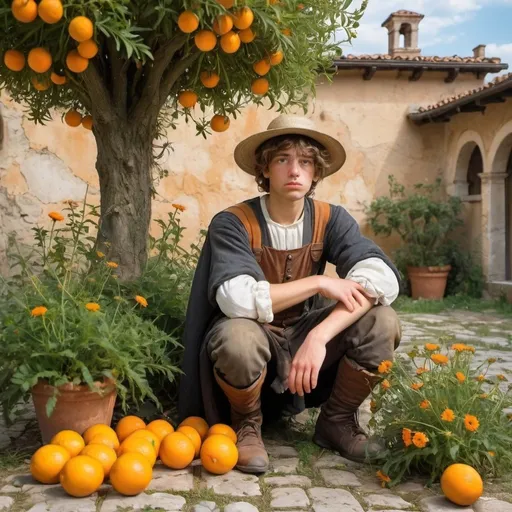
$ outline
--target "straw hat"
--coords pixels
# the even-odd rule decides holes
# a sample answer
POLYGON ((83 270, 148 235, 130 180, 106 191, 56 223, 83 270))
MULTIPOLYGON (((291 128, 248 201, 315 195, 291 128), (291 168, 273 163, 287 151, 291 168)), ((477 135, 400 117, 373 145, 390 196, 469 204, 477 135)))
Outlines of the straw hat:
POLYGON ((235 149, 234 156, 236 162, 240 168, 249 174, 255 175, 255 153, 258 147, 266 141, 274 137, 291 134, 304 135, 314 140, 323 146, 328 152, 330 156, 330 164, 327 169, 326 176, 330 175, 339 170, 346 160, 346 153, 342 145, 334 138, 317 130, 312 120, 301 116, 281 115, 271 122, 265 131, 257 133, 240 142, 235 149))

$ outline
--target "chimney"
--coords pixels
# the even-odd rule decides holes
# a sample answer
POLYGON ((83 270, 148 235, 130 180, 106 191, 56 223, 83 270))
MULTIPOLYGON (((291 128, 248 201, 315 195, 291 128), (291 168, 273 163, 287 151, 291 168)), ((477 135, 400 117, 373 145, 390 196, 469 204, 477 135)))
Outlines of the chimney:
POLYGON ((485 51, 486 45, 480 44, 473 49, 473 52, 474 58, 485 58, 485 51))
POLYGON ((399 10, 389 15, 387 19, 382 23, 382 27, 388 28, 388 54, 394 58, 399 56, 410 57, 416 57, 420 55, 421 51, 418 47, 418 26, 424 15, 410 11, 404 10, 399 10), (404 36, 403 47, 400 42, 401 36, 404 36))

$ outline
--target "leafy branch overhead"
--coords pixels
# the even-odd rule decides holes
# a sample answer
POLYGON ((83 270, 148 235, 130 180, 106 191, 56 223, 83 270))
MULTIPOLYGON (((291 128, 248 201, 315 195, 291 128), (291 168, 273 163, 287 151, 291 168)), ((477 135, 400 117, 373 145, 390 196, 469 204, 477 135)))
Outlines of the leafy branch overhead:
POLYGON ((262 104, 264 97, 279 111, 288 106, 306 107, 308 96, 314 92, 316 78, 320 72, 329 75, 333 58, 340 53, 339 42, 352 39, 366 5, 349 12, 351 0, 91 0, 68 0, 64 4, 59 0, 2 0, 0 11, 4 29, 0 35, 3 63, 0 67, 0 88, 7 90, 15 101, 27 103, 31 120, 41 123, 50 120, 53 109, 68 111, 65 120, 71 127, 82 123, 91 130, 93 123, 109 124, 118 119, 138 122, 148 118, 151 131, 156 134, 162 126, 174 126, 174 121, 182 114, 196 122, 199 132, 204 134, 209 124, 213 130, 223 131, 229 127, 229 118, 234 117, 248 102, 262 104), (192 110, 197 103, 199 110, 192 110))

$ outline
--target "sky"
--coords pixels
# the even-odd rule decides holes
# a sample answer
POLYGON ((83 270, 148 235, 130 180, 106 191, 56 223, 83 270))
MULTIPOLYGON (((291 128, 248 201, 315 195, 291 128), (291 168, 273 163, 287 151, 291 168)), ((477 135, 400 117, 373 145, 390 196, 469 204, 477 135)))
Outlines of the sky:
MULTIPOLYGON (((369 0, 369 4, 358 29, 357 38, 352 41, 352 45, 345 43, 342 46, 344 54, 387 53, 387 30, 380 25, 391 12, 404 9, 420 13, 426 15, 419 25, 419 46, 424 56, 438 55, 443 56, 473 56, 472 49, 479 44, 486 44, 486 57, 499 57, 511 67, 503 73, 512 72, 512 0, 369 0)), ((359 6, 362 0, 355 0, 350 8, 359 6)), ((498 75, 487 75, 491 79, 498 75)))

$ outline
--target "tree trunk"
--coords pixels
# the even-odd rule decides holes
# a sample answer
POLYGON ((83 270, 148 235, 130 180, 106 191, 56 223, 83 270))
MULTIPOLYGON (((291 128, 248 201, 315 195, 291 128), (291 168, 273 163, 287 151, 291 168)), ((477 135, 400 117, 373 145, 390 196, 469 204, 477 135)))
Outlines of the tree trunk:
POLYGON ((101 199, 101 214, 99 226, 98 241, 99 248, 108 255, 108 259, 118 263, 117 273, 123 281, 130 281, 140 277, 147 260, 147 250, 148 234, 151 217, 152 161, 152 142, 151 131, 146 123, 129 123, 117 116, 108 123, 95 123, 94 130, 98 151, 96 167, 99 176, 101 199))

